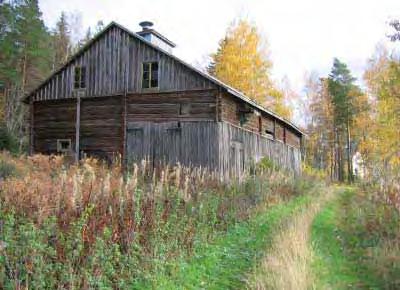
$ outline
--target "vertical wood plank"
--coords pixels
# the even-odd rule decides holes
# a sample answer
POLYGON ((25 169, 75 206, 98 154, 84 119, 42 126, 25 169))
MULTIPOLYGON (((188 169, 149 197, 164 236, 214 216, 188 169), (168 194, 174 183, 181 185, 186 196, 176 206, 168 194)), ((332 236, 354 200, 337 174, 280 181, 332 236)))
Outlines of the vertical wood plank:
POLYGON ((80 96, 78 96, 76 102, 76 125, 75 130, 76 128, 75 141, 75 162, 77 162, 79 161, 80 149, 80 120, 81 104, 81 100, 80 96))

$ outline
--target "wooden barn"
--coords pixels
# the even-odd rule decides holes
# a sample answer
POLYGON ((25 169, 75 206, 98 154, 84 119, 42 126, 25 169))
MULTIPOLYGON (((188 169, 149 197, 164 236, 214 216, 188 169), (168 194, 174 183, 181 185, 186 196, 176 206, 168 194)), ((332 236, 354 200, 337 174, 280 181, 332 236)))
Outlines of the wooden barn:
POLYGON ((151 22, 141 22, 142 31, 134 33, 114 22, 109 25, 59 69, 26 97, 25 102, 30 106, 30 153, 41 153, 48 154, 67 153, 74 154, 77 159, 84 155, 101 157, 111 160, 118 154, 129 164, 146 158, 154 165, 161 163, 180 163, 187 166, 199 166, 218 171, 225 177, 241 175, 250 165, 265 155, 280 165, 296 172, 300 172, 301 148, 303 134, 296 126, 252 101, 237 90, 202 72, 174 56, 172 50, 175 44, 153 29, 151 22))

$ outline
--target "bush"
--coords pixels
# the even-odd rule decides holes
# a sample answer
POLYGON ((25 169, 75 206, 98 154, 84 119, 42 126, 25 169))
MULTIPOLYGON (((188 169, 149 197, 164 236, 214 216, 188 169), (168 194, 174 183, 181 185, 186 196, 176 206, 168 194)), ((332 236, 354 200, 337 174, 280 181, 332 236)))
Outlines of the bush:
POLYGON ((343 246, 348 251, 347 255, 358 261, 359 268, 371 274, 369 278, 375 287, 382 289, 399 289, 400 285, 400 232, 399 228, 400 220, 400 211, 387 198, 374 187, 368 186, 357 190, 354 195, 350 190, 343 196, 341 205, 344 211, 339 225, 339 229, 342 233, 343 239, 343 246))
POLYGON ((14 164, 10 163, 5 160, 1 159, 0 162, 0 181, 7 178, 11 176, 16 176, 19 174, 17 174, 18 172, 16 167, 14 164))
POLYGON ((16 137, 10 132, 9 131, 4 124, 0 124, 0 151, 5 150, 6 150, 14 154, 16 154, 20 152, 20 148, 19 143, 17 137, 16 137))
POLYGON ((0 288, 12 288, 14 284, 23 288, 28 285, 37 289, 62 287, 66 289, 97 288, 151 288, 152 277, 158 273, 174 271, 174 260, 191 257, 197 244, 206 244, 238 222, 247 220, 252 212, 260 206, 280 199, 282 193, 288 198, 298 193, 299 184, 290 176, 278 171, 267 171, 264 176, 253 176, 244 182, 230 185, 219 184, 217 175, 203 169, 192 169, 179 166, 150 170, 147 161, 134 166, 125 175, 118 164, 108 166, 94 159, 82 160, 80 164, 66 165, 62 156, 38 156, 13 158, 8 154, 0 153, 0 159, 6 161, 6 174, 14 174, 10 164, 19 171, 15 178, 5 178, 0 189, 0 282, 0 288))

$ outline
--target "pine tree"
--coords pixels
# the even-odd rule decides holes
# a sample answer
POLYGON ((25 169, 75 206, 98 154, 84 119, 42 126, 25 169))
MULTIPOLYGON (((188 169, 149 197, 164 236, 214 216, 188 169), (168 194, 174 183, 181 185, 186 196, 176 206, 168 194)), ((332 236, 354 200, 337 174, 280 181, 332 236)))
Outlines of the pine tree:
POLYGON ((23 140, 24 132, 24 123, 25 109, 21 102, 22 97, 33 88, 48 75, 51 69, 52 59, 51 36, 44 25, 39 8, 37 0, 22 0, 20 1, 8 1, 0 5, 1 13, 1 32, 0 53, 0 78, 4 91, 4 115, 7 129, 21 140, 23 140))
POLYGON ((68 26, 66 14, 62 12, 59 20, 56 25, 56 28, 54 32, 54 67, 57 68, 66 62, 70 54, 71 48, 71 43, 69 27, 68 26))
POLYGON ((335 142, 335 157, 339 182, 340 181, 344 181, 344 153, 344 143, 346 143, 347 176, 350 183, 352 180, 352 168, 351 157, 352 153, 351 146, 351 134, 350 130, 352 122, 354 118, 353 98, 359 95, 359 91, 354 84, 355 79, 352 75, 346 64, 335 58, 333 64, 328 80, 328 89, 331 96, 334 110, 335 142))

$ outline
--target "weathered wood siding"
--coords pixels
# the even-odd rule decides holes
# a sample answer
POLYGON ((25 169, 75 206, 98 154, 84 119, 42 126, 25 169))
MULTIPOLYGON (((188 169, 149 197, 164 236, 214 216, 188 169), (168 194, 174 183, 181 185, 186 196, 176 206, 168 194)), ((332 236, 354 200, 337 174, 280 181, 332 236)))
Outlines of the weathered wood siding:
POLYGON ((153 94, 153 93, 129 95, 127 99, 127 122, 144 121, 153 121, 157 122, 174 121, 213 121, 216 117, 216 90, 197 90, 191 91, 153 94))
POLYGON ((57 153, 57 139, 71 139, 73 149, 85 154, 104 158, 111 160, 117 155, 136 161, 149 157, 155 163, 175 163, 179 161, 183 165, 208 167, 229 175, 240 172, 262 156, 267 156, 282 166, 299 172, 301 133, 272 114, 257 107, 229 93, 229 88, 222 84, 217 85, 214 81, 191 68, 170 55, 153 47, 141 39, 118 26, 112 25, 87 47, 72 59, 31 95, 30 101, 32 126, 31 131, 32 152, 57 153), (149 90, 141 88, 143 62, 155 62, 159 63, 158 88, 149 90), (84 66, 86 70, 85 89, 74 90, 74 70, 76 66, 84 66), (247 110, 247 120, 240 129, 240 113, 247 110), (274 133, 276 140, 270 140, 265 137, 265 129, 274 133))
MULTIPOLYGON (((234 125, 240 126, 240 116, 238 112, 239 110, 239 106, 244 103, 238 100, 238 99, 227 93, 222 96, 220 104, 221 108, 221 121, 225 121, 230 123, 234 125)), ((259 132, 259 124, 258 117, 254 114, 249 114, 247 121, 244 125, 243 123, 243 128, 255 132, 259 132)))
POLYGON ((123 114, 122 97, 113 96, 113 97, 82 99, 81 104, 80 129, 80 151, 89 156, 105 158, 110 161, 122 152, 123 132, 122 122, 123 114))
POLYGON ((276 119, 272 116, 267 115, 265 112, 260 112, 260 116, 253 114, 247 114, 247 121, 242 125, 240 125, 240 116, 239 112, 240 108, 243 104, 241 101, 226 93, 219 99, 220 113, 220 121, 224 121, 236 126, 240 126, 242 128, 256 133, 260 133, 260 123, 259 119, 261 116, 261 129, 262 135, 266 135, 264 131, 268 129, 271 132, 275 132, 275 139, 283 142, 295 147, 300 148, 301 136, 288 126, 281 121, 276 119))
POLYGON ((113 26, 83 52, 75 58, 64 68, 55 75, 35 92, 33 96, 34 100, 44 100, 70 98, 74 98, 77 93, 73 88, 74 74, 74 66, 86 66, 86 89, 80 90, 79 94, 83 97, 109 96, 122 94, 126 91, 132 93, 136 93, 141 92, 142 62, 159 61, 159 92, 172 91, 181 91, 193 89, 204 89, 215 88, 215 85, 207 79, 161 51, 153 48, 144 41, 130 35, 125 31, 117 27, 113 26))
POLYGON ((279 122, 276 122, 275 125, 275 136, 276 140, 283 142, 285 141, 285 128, 283 124, 279 122))
POLYGON ((32 131, 33 137, 33 153, 37 153, 50 154, 57 153, 57 139, 71 139, 72 147, 74 149, 75 139, 76 100, 58 100, 60 101, 44 102, 37 102, 33 104, 33 110, 34 114, 32 131))
POLYGON ((301 153, 299 148, 288 146, 281 142, 272 140, 236 126, 223 122, 218 123, 219 147, 219 171, 225 180, 236 176, 240 176, 249 169, 251 165, 258 161, 263 157, 267 157, 280 167, 285 168, 297 173, 301 172, 301 153))
POLYGON ((203 122, 162 122, 158 123, 154 122, 128 122, 127 133, 127 150, 128 164, 133 162, 137 163, 145 159, 150 161, 153 166, 164 165, 169 164, 174 166, 178 162, 184 166, 209 168, 214 170, 218 168, 218 127, 216 122, 203 122))
POLYGON ((301 137, 295 131, 290 129, 286 129, 286 144, 290 145, 291 146, 295 146, 293 147, 300 148, 301 146, 301 137))
POLYGON ((134 162, 138 163, 145 158, 154 166, 161 164, 167 164, 174 165, 179 163, 186 166, 205 167, 220 173, 222 179, 227 180, 244 174, 252 165, 263 157, 268 157, 281 167, 300 174, 301 168, 301 154, 300 149, 288 146, 281 142, 272 140, 249 131, 224 122, 162 122, 158 123, 152 122, 129 122, 127 132, 127 152, 129 163, 134 162))

